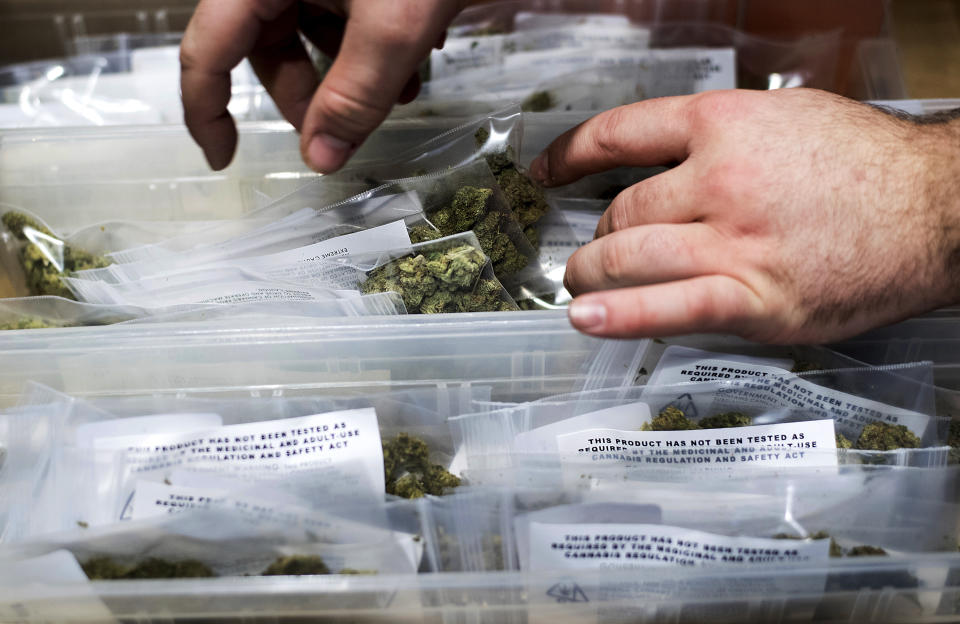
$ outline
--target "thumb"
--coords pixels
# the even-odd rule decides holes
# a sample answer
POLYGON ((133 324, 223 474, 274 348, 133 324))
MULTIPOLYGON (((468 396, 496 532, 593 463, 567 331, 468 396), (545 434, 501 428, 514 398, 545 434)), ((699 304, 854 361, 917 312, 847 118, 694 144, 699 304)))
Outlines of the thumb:
POLYGON ((390 112, 418 65, 441 35, 456 13, 455 7, 444 10, 442 6, 459 4, 418 0, 381 0, 354 4, 354 9, 347 21, 341 46, 334 62, 309 104, 302 127, 301 150, 305 162, 316 171, 327 173, 338 170, 390 112))

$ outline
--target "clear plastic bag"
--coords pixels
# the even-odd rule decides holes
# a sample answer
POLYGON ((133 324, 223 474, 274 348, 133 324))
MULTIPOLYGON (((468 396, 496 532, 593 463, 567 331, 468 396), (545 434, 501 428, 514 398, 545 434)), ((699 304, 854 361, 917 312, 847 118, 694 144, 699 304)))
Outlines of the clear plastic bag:
POLYGON ((118 324, 187 322, 259 317, 277 324, 283 319, 299 319, 406 314, 401 298, 391 293, 364 296, 310 301, 256 302, 252 303, 187 305, 147 309, 134 306, 85 303, 58 297, 33 297, 0 299, 0 331, 70 327, 85 327, 118 324))
POLYGON ((405 544, 411 537, 384 531, 381 538, 367 542, 341 543, 326 541, 312 531, 249 515, 233 514, 221 509, 199 509, 188 512, 101 527, 53 534, 0 549, 0 560, 34 557, 63 549, 72 552, 93 580, 107 580, 259 575, 355 573, 382 574, 415 573, 417 568, 409 556, 410 548, 405 544), (311 564, 309 570, 301 570, 286 557, 308 557, 299 562, 311 564))
POLYGON ((826 564, 828 558, 870 555, 896 557, 908 552, 941 552, 953 550, 957 530, 949 518, 956 512, 956 493, 944 495, 956 483, 957 471, 934 472, 888 467, 831 476, 785 475, 748 480, 694 482, 666 487, 626 487, 578 494, 567 492, 560 501, 541 492, 521 493, 514 498, 516 538, 520 565, 524 570, 552 564, 556 568, 643 566, 673 564, 692 568, 701 565, 797 565, 826 564), (814 559, 794 559, 783 550, 803 550, 819 542, 814 559), (743 544, 720 536, 759 538, 767 543, 743 544), (666 528, 661 539, 652 538, 666 528), (921 484, 924 473, 931 480, 921 484))
POLYGON ((401 295, 409 314, 421 313, 506 311, 518 309, 516 304, 495 276, 492 266, 472 231, 414 245, 407 250, 397 250, 373 256, 350 258, 337 258, 332 261, 346 269, 344 287, 348 281, 356 285, 364 294, 393 291, 401 295))
POLYGON ((284 241, 284 233, 289 239, 290 233, 284 229, 290 225, 306 228, 302 235, 313 243, 321 240, 320 235, 336 235, 414 216, 419 210, 410 196, 401 196, 390 202, 383 196, 362 205, 350 204, 351 211, 335 210, 338 203, 366 190, 368 186, 361 184, 336 184, 326 181, 321 184, 314 180, 240 219, 228 221, 226 228, 219 224, 213 227, 194 227, 180 235, 149 245, 125 248, 110 254, 111 259, 123 265, 132 264, 131 269, 149 266, 151 262, 161 264, 179 254, 202 254, 197 261, 209 261, 231 251, 249 253, 257 248, 253 242, 264 247, 284 241))
MULTIPOLYGON (((350 208, 351 203, 369 198, 414 191, 423 204, 424 213, 441 235, 446 236, 473 230, 493 264, 498 278, 511 290, 518 284, 532 284, 536 288, 541 277, 535 261, 536 251, 526 238, 515 216, 509 208, 509 198, 501 193, 502 188, 484 163, 476 159, 476 148, 472 157, 464 159, 463 163, 449 168, 437 167, 433 173, 405 179, 397 179, 342 203, 343 208, 350 208)), ((411 241, 417 243, 435 238, 436 234, 428 228, 419 228, 411 231, 411 241)), ((364 166, 362 175, 378 177, 375 166, 364 166)), ((361 175, 360 170, 352 171, 348 169, 334 175, 352 176, 361 175)), ((392 164, 388 169, 395 179, 400 172, 392 164)), ((295 201, 299 191, 281 201, 295 201)), ((417 171, 417 167, 411 167, 402 173, 417 171)), ((488 122, 492 127, 497 119, 491 117, 488 122)), ((323 184, 322 178, 315 184, 323 184)))
POLYGON ((5 540, 19 540, 38 534, 99 525, 147 515, 134 501, 134 494, 147 481, 156 490, 162 483, 179 487, 183 497, 202 501, 229 491, 263 488, 264 503, 272 497, 342 504, 383 499, 384 493, 401 498, 440 495, 460 484, 453 465, 456 451, 447 422, 448 416, 469 411, 475 402, 490 399, 490 388, 478 387, 412 389, 364 396, 273 396, 226 399, 145 396, 109 398, 87 403, 36 385, 26 398, 32 413, 44 413, 46 418, 5 420, 14 460, 26 466, 0 481, 4 489, 29 487, 33 492, 28 505, 21 499, 9 499, 8 508, 20 514, 4 530, 5 540), (263 454, 274 457, 274 464, 263 463, 263 454), (227 486, 217 483, 217 478, 234 482, 227 486), (22 444, 23 439, 37 439, 34 445, 22 444), (364 441, 363 437, 376 436, 375 442, 364 441), (328 478, 317 480, 318 470, 328 478))
POLYGON ((432 228, 425 221, 421 203, 414 192, 389 193, 385 189, 382 193, 345 202, 340 205, 324 209, 304 208, 277 221, 268 223, 251 231, 215 244, 203 244, 187 249, 187 242, 197 240, 198 235, 190 234, 172 242, 171 247, 157 246, 135 250, 142 259, 128 263, 112 265, 103 269, 77 273, 81 279, 96 279, 114 283, 121 283, 203 267, 224 266, 242 259, 275 254, 300 248, 316 247, 318 253, 325 253, 325 247, 319 243, 344 236, 354 235, 344 241, 365 240, 371 230, 398 221, 406 223, 409 228, 432 228))
POLYGON ((530 51, 579 49, 588 48, 646 48, 651 34, 647 29, 632 26, 626 18, 614 24, 581 23, 535 26, 533 20, 527 19, 525 28, 518 32, 507 34, 486 34, 479 36, 448 36, 442 49, 432 51, 430 62, 430 81, 441 79, 466 71, 503 65, 506 56, 530 51))
POLYGON ((635 28, 647 28, 650 32, 649 48, 705 47, 726 47, 735 49, 737 60, 737 87, 767 89, 799 86, 828 89, 833 88, 841 39, 839 31, 816 33, 796 39, 774 39, 755 36, 735 29, 723 22, 730 19, 723 3, 714 1, 674 3, 670 5, 633 0, 622 2, 585 2, 581 0, 564 0, 545 6, 534 1, 511 1, 486 4, 466 9, 453 23, 449 32, 455 36, 481 37, 486 34, 501 34, 524 30, 527 24, 545 24, 544 20, 570 19, 559 15, 575 15, 581 18, 606 21, 627 18, 635 28), (532 21, 527 15, 534 11, 542 13, 532 21))
POLYGON ((932 386, 914 379, 929 371, 929 363, 883 369, 852 369, 762 378, 745 378, 584 392, 501 409, 494 406, 483 412, 451 418, 454 435, 464 449, 470 478, 506 478, 510 483, 517 475, 510 472, 528 463, 552 485, 615 465, 608 473, 658 479, 705 473, 724 474, 731 469, 819 467, 864 463, 937 467, 946 465, 946 420, 935 416, 932 386), (889 405, 860 395, 877 396, 864 388, 885 386, 889 405), (764 426, 750 439, 738 428, 764 426), (785 455, 759 457, 766 451, 785 455), (700 435, 702 429, 715 430, 700 435))
MULTIPOLYGON (((294 278, 282 279, 276 274, 266 275, 253 273, 237 267, 224 267, 179 273, 166 277, 156 277, 138 281, 119 284, 73 278, 63 278, 80 300, 101 305, 135 306, 145 308, 167 308, 187 305, 256 303, 274 301, 329 301, 353 294, 337 292, 327 284, 308 284, 294 278)), ((301 267, 293 263, 286 263, 276 271, 293 271, 301 267)))
POLYGON ((80 270, 104 267, 110 264, 108 260, 76 247, 55 234, 42 222, 26 212, 10 210, 6 210, 2 217, 4 229, 2 233, 6 244, 16 246, 22 273, 30 295, 49 295, 72 298, 72 293, 63 281, 66 276, 80 270))

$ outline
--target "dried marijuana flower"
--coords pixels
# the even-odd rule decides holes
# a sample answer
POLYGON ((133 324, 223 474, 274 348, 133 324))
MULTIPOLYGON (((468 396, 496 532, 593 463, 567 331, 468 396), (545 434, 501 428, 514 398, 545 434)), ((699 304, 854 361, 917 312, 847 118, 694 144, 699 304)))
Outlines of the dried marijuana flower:
POLYGON ((856 443, 856 448, 862 450, 888 451, 903 448, 920 448, 921 440, 904 425, 893 425, 881 422, 874 422, 864 427, 856 443))
POLYGON ((327 575, 331 573, 321 557, 312 555, 293 555, 278 558, 265 569, 260 575, 264 576, 287 575, 291 576, 310 575, 327 575))
POLYGON ((752 424, 752 418, 740 412, 725 412, 709 417, 704 418, 699 421, 699 427, 703 429, 710 429, 729 428, 749 426, 752 424))
MULTIPOLYGON (((529 228, 542 218, 550 208, 542 189, 527 175, 518 168, 512 147, 506 146, 495 151, 487 152, 484 156, 490 168, 518 221, 531 243, 536 249, 539 235, 531 236, 534 232, 529 228)), ((479 128, 475 134, 475 139, 478 147, 486 144, 489 138, 489 132, 484 128, 479 128)))
POLYGON ((445 490, 459 486, 461 480, 441 466, 430 462, 428 445, 423 440, 405 433, 400 433, 394 439, 382 442, 386 488, 386 493, 410 499, 423 497, 427 494, 442 495, 445 490))
POLYGON ((56 239, 48 229, 21 212, 9 211, 2 216, 2 223, 19 240, 25 243, 19 254, 28 287, 32 295, 51 295, 74 299, 73 295, 61 279, 62 275, 69 275, 77 271, 104 267, 110 265, 106 259, 69 246, 56 239), (31 231, 49 242, 42 247, 30 239, 31 231), (62 266, 56 266, 62 262, 62 266))
POLYGON ((844 555, 850 557, 867 556, 886 556, 887 552, 883 548, 867 545, 860 545, 862 546, 851 547, 844 555))
MULTIPOLYGON (((430 213, 429 216, 443 237, 473 230, 483 250, 491 260, 496 275, 501 279, 511 276, 526 266, 529 261, 517 248, 504 230, 509 224, 509 217, 490 205, 494 195, 493 189, 466 186, 457 190, 450 205, 430 213)), ((421 238, 423 234, 418 231, 416 235, 421 238)), ((410 233, 412 241, 414 233, 410 233)))
POLYGON ((688 430, 699 429, 698 425, 686 417, 680 409, 671 406, 664 409, 648 423, 644 423, 641 428, 642 431, 667 431, 688 430))
POLYGON ((146 579, 201 578, 212 577, 216 576, 210 568, 201 562, 194 560, 187 560, 171 561, 159 558, 149 558, 133 566, 122 566, 109 557, 95 557, 82 564, 82 569, 90 580, 123 580, 146 579))
POLYGON ((840 433, 835 434, 836 441, 836 445, 838 449, 849 449, 853 448, 853 444, 850 440, 840 433))
POLYGON ((60 326, 35 317, 22 317, 17 320, 9 323, 0 324, 0 331, 5 330, 11 330, 32 329, 41 328, 60 327, 60 326))
POLYGON ((483 252, 469 245, 454 242, 449 245, 441 245, 399 258, 372 270, 359 288, 365 294, 392 291, 400 294, 409 313, 473 312, 514 310, 515 306, 501 297, 502 287, 496 280, 481 278, 481 273, 488 260, 483 252))
POLYGON ((524 112, 542 112, 547 111, 554 107, 556 103, 552 95, 549 91, 535 91, 522 102, 521 107, 524 112))
POLYGON ((801 359, 795 359, 790 372, 796 373, 823 370, 823 366, 818 363, 801 359))
POLYGON ((642 431, 671 431, 705 429, 726 428, 749 426, 752 422, 751 418, 739 412, 727 412, 704 418, 697 422, 691 420, 678 408, 669 405, 648 423, 644 423, 641 428, 642 431))

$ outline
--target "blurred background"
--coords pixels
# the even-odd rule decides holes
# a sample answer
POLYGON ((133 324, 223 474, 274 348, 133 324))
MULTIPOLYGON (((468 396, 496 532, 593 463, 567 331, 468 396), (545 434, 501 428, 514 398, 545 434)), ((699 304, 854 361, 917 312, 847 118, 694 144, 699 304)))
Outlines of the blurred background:
MULTIPOLYGON (((628 3, 634 20, 645 23, 691 21, 720 22, 754 36, 782 38, 834 31, 840 31, 842 42, 837 59, 835 90, 851 96, 890 99, 912 98, 916 99, 960 97, 960 0, 654 0, 628 3)), ((196 0, 0 0, 0 66, 44 59, 59 58, 126 45, 136 47, 170 40, 185 29, 196 0)), ((585 9, 607 4, 613 12, 626 2, 601 2, 585 2, 585 9)), ((549 0, 542 5, 549 10, 549 0)))

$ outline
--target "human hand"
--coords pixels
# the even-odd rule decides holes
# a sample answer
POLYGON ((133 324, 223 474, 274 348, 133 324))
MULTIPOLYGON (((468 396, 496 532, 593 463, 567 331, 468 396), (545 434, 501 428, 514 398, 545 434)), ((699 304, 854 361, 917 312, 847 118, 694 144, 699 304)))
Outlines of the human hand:
POLYGON ((320 173, 339 169, 373 130, 383 121, 396 101, 409 102, 419 91, 418 65, 433 46, 441 47, 447 26, 465 4, 464 0, 200 0, 183 38, 181 49, 181 87, 186 125, 213 169, 224 169, 232 159, 237 141, 236 127, 226 108, 230 98, 230 70, 248 55, 255 72, 285 118, 301 133, 301 153, 306 163, 320 173), (298 29, 334 61, 321 85, 298 35, 298 29))
POLYGON ((959 300, 960 284, 960 123, 919 124, 831 94, 810 90, 793 89, 769 92, 730 91, 648 101, 604 112, 558 138, 531 166, 533 174, 547 185, 560 185, 615 166, 649 166, 680 162, 679 166, 630 187, 617 196, 600 221, 595 240, 577 251, 568 261, 565 285, 576 298, 568 311, 573 325, 590 334, 613 337, 661 336, 700 332, 734 333, 748 339, 776 343, 804 343, 836 340, 959 300))

